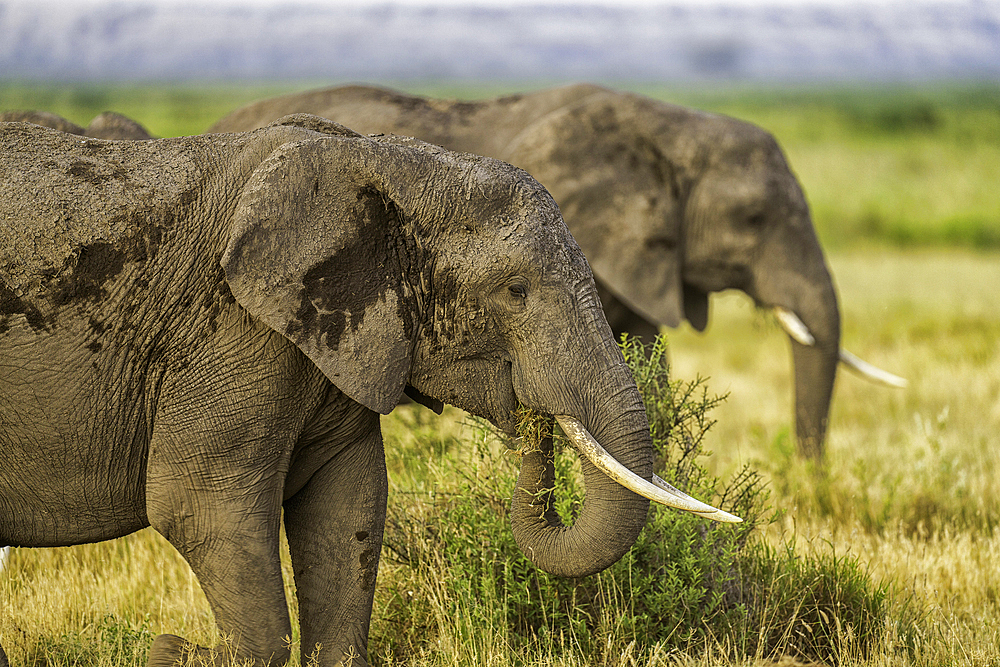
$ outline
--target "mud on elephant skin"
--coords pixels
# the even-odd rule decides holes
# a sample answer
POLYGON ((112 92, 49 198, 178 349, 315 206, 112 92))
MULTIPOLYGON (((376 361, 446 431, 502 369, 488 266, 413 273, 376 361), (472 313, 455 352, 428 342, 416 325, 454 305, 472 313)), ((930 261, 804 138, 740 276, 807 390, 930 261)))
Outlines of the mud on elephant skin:
POLYGON ((873 368, 840 348, 840 320, 836 292, 812 223, 806 200, 774 137, 759 128, 741 121, 590 85, 574 85, 485 101, 467 102, 428 99, 377 88, 353 86, 326 89, 263 100, 238 109, 214 125, 210 131, 246 130, 261 126, 286 113, 308 112, 343 122, 360 131, 408 134, 453 149, 489 155, 524 168, 551 192, 592 267, 611 329, 651 338, 661 325, 676 327, 685 319, 697 330, 704 330, 709 318, 709 293, 730 289, 744 290, 761 308, 773 309, 790 336, 795 369, 796 425, 800 452, 813 457, 822 457, 829 407, 839 362, 878 381, 899 386, 901 379, 873 368))
MULTIPOLYGON (((610 565, 630 548, 644 522, 649 498, 719 520, 737 520, 666 486, 651 473, 652 447, 642 401, 599 305, 591 271, 548 193, 524 172, 504 163, 397 137, 367 138, 321 118, 296 116, 255 132, 144 141, 107 141, 83 138, 22 122, 0 125, 0 408, 0 445, 0 546, 41 547, 107 540, 153 525, 187 559, 205 592, 221 631, 236 640, 235 658, 282 664, 290 655, 282 640, 291 633, 278 554, 279 527, 283 510, 300 608, 301 647, 323 646, 319 663, 332 666, 348 656, 363 665, 385 515, 387 487, 379 414, 389 412, 408 387, 428 401, 454 404, 511 432, 518 403, 556 417, 580 448, 588 498, 572 527, 562 527, 544 502, 552 461, 526 456, 512 506, 512 527, 521 547, 542 569, 577 577, 610 565)), ((149 664, 169 665, 185 650, 213 655, 169 634, 155 640, 149 664)))

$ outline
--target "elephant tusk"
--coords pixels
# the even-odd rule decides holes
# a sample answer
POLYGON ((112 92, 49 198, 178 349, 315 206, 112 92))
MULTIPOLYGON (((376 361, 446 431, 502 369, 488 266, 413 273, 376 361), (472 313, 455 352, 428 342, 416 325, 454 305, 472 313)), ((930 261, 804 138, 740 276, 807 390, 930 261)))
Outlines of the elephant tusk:
POLYGON ((807 346, 813 346, 815 343, 815 339, 801 320, 791 311, 781 307, 774 307, 773 310, 775 316, 779 323, 785 331, 792 339, 801 344, 807 346))
MULTIPOLYGON (((908 383, 906 379, 882 370, 841 348, 839 352, 839 360, 849 369, 871 381, 888 386, 898 388, 905 388, 908 383)), ((787 334, 793 339, 802 345, 811 346, 815 345, 815 339, 804 324, 792 311, 779 307, 774 307, 773 310, 776 318, 787 334)))
MULTIPOLYGON (((653 485, 666 492, 685 502, 692 502, 706 505, 684 493, 658 476, 654 474, 652 481, 653 485)), ((733 523, 743 522, 741 518, 721 510, 716 509, 707 505, 712 511, 704 512, 689 510, 693 513, 703 517, 722 522, 733 523)))
POLYGON ((859 358, 846 350, 841 349, 839 359, 847 368, 855 372, 861 376, 871 381, 895 388, 905 388, 909 382, 905 379, 883 370, 859 358))
POLYGON ((555 418, 578 452, 611 478, 626 488, 641 496, 668 506, 693 513, 712 520, 729 523, 743 522, 741 518, 701 502, 676 489, 660 478, 654 475, 652 483, 638 476, 619 462, 596 441, 579 420, 573 417, 556 414, 555 418))

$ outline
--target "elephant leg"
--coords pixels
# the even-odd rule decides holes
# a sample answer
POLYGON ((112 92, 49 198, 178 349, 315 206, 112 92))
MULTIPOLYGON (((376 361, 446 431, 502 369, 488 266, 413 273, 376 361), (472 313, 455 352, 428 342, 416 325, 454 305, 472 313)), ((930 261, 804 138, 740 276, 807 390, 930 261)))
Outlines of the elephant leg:
POLYGON ((281 505, 283 475, 261 465, 253 453, 261 450, 246 444, 240 448, 247 469, 237 468, 235 452, 220 457, 218 443, 204 442, 183 451, 195 453, 182 456, 172 444, 159 441, 154 433, 147 475, 147 512, 150 524, 176 548, 190 565, 209 602, 225 646, 215 651, 192 646, 177 636, 162 635, 155 640, 147 665, 176 664, 178 660, 209 664, 283 665, 288 660, 291 629, 283 584, 279 552, 281 505))
POLYGON ((302 665, 314 655, 317 665, 349 664, 355 667, 368 664, 367 646, 369 627, 386 511, 387 482, 383 448, 377 414, 370 413, 371 427, 324 464, 300 491, 285 502, 285 528, 291 555, 299 606, 302 665))
POLYGON ((6 655, 1 645, 0 647, 0 667, 9 667, 9 663, 6 655))
POLYGON ((217 661, 217 653, 211 650, 194 645, 180 637, 173 635, 162 634, 155 638, 150 650, 147 667, 189 667, 199 667, 203 665, 214 665, 217 661))

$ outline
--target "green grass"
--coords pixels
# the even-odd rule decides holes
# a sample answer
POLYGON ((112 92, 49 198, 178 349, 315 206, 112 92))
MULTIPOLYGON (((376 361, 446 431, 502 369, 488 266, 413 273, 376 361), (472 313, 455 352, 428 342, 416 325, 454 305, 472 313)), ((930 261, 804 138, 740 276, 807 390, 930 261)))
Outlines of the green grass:
MULTIPOLYGON (((713 423, 709 414, 721 401, 709 395, 701 381, 671 380, 665 363, 666 346, 654 347, 650 362, 633 343, 626 348, 647 402, 661 476, 744 517, 743 525, 712 524, 678 511, 655 507, 639 540, 627 556, 600 574, 578 580, 559 579, 537 571, 517 549, 508 526, 506 507, 516 475, 516 457, 495 442, 488 429, 474 427, 470 445, 448 453, 432 472, 434 492, 393 505, 386 537, 390 604, 380 610, 373 637, 381 661, 401 660, 426 664, 472 664, 482 659, 523 665, 539 654, 589 664, 616 664, 626 653, 641 664, 671 654, 699 655, 709 650, 735 661, 791 656, 836 662, 870 656, 887 645, 889 626, 905 627, 910 636, 920 629, 916 616, 890 614, 891 585, 876 582, 855 558, 838 553, 799 553, 793 541, 779 541, 775 547, 762 538, 771 514, 760 477, 746 468, 723 485, 702 467, 702 446, 713 423), (502 643, 483 633, 488 627, 502 636, 502 643)), ((583 499, 574 457, 563 449, 556 459, 559 513, 568 521, 583 499)))

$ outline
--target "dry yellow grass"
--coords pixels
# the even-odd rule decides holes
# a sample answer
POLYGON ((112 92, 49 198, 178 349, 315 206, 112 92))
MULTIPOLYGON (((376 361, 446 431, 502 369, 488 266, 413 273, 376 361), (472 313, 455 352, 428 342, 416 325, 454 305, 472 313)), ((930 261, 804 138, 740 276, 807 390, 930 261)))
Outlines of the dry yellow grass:
MULTIPOLYGON (((865 665, 997 665, 1000 642, 1000 326, 1000 256, 947 252, 877 252, 839 253, 830 258, 843 303, 845 346, 868 360, 910 379, 905 392, 877 387, 845 373, 838 381, 829 436, 829 475, 817 478, 792 455, 789 359, 783 334, 741 296, 724 295, 713 302, 713 320, 708 333, 670 332, 675 377, 710 376, 709 389, 731 395, 714 413, 719 422, 711 435, 709 467, 723 478, 748 461, 756 465, 771 483, 773 505, 786 513, 771 529, 773 536, 793 535, 800 551, 855 555, 877 579, 895 581, 894 606, 921 610, 928 622, 913 658, 888 646, 865 665)), ((162 632, 182 633, 199 642, 214 643, 214 628, 205 600, 186 566, 159 535, 148 531, 114 542, 70 548, 14 551, 7 570, 0 574, 0 637, 14 665, 142 665, 141 656, 96 651, 126 630, 143 637, 162 632)), ((406 490, 420 490, 426 471, 453 442, 464 438, 459 414, 450 410, 442 419, 416 407, 385 419, 394 502, 406 503, 406 490)), ((460 624, 415 663, 431 665, 509 665, 514 658, 504 647, 503 628, 478 633, 460 624)), ((651 663, 666 665, 712 665, 723 661, 712 653, 700 656, 654 654, 651 663)), ((578 660, 570 652, 536 656, 538 665, 576 665, 578 660)), ((386 604, 394 565, 385 564, 375 607, 386 604)), ((622 655, 620 665, 635 664, 634 656, 622 655)), ((385 664, 400 664, 390 655, 381 656, 385 664)))
MULTIPOLYGON (((898 582, 903 601, 927 611, 937 642, 927 642, 922 664, 998 665, 1000 649, 1000 385, 1000 256, 992 253, 861 251, 836 254, 830 260, 840 292, 846 347, 866 359, 909 380, 907 390, 882 389, 844 372, 838 379, 831 416, 828 447, 829 476, 818 480, 791 455, 794 445, 791 435, 790 361, 784 334, 742 295, 723 295, 713 301, 713 322, 704 336, 685 329, 671 335, 672 359, 676 376, 708 375, 712 390, 731 394, 718 411, 709 467, 722 475, 749 461, 771 480, 774 505, 788 513, 774 529, 794 534, 799 547, 857 555, 876 577, 898 582)), ((878 664, 898 664, 883 655, 878 664)))
MULTIPOLYGON (((844 371, 839 374, 831 414, 828 448, 831 473, 837 485, 862 473, 899 474, 902 483, 924 483, 952 468, 957 486, 946 490, 954 496, 997 496, 997 437, 1000 427, 1000 296, 1000 257, 994 254, 877 251, 837 254, 830 261, 839 287, 844 326, 843 345, 876 365, 908 378, 909 388, 900 391, 877 386, 844 371)), ((746 462, 760 463, 766 470, 783 464, 782 456, 791 451, 791 390, 788 342, 775 324, 740 294, 730 292, 713 299, 712 323, 704 335, 686 328, 670 333, 672 363, 676 377, 708 376, 711 390, 731 395, 715 413, 719 421, 713 440, 713 469, 720 473, 746 462)))

